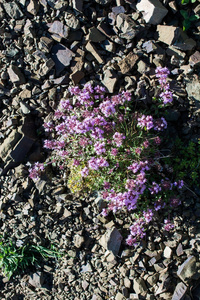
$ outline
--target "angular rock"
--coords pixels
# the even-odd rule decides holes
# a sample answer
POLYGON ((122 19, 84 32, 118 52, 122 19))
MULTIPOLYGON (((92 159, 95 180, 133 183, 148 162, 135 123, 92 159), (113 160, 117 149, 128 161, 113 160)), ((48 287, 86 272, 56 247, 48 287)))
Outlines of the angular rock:
POLYGON ((99 56, 98 51, 94 45, 90 42, 89 41, 86 45, 86 50, 92 54, 97 61, 101 64, 105 63, 104 62, 104 61, 100 55, 99 56))
POLYGON ((53 40, 48 38, 44 36, 40 38, 40 41, 39 46, 41 50, 46 52, 50 52, 51 49, 53 44, 53 40))
POLYGON ((104 73, 104 77, 102 82, 103 84, 107 89, 109 93, 113 93, 115 88, 115 86, 117 82, 117 75, 113 72, 111 70, 107 69, 104 73))
POLYGON ((196 66, 200 66, 200 52, 199 51, 195 51, 195 53, 191 55, 189 59, 189 63, 192 67, 196 66))
POLYGON ((126 299, 123 295, 123 293, 122 295, 119 291, 116 295, 115 300, 125 300, 126 299))
POLYGON ((57 34, 58 35, 63 38, 67 38, 69 33, 69 28, 61 22, 56 20, 56 21, 53 22, 48 31, 51 33, 57 34))
POLYGON ((177 256, 180 256, 184 254, 183 248, 181 243, 179 243, 179 245, 177 247, 176 252, 177 256))
POLYGON ((158 25, 157 27, 158 35, 159 35, 158 40, 168 45, 173 45, 174 47, 184 51, 191 50, 196 46, 196 42, 192 39, 190 37, 189 39, 187 35, 181 28, 173 26, 162 25, 158 25))
POLYGON ((83 0, 72 0, 72 5, 75 10, 82 12, 83 6, 83 0))
POLYGON ((10 17, 15 19, 19 19, 23 17, 23 14, 21 10, 18 5, 14 2, 6 2, 8 3, 3 3, 3 6, 6 12, 10 17))
POLYGON ((141 12, 142 12, 144 20, 146 21, 146 23, 155 25, 160 24, 162 20, 166 15, 168 12, 168 10, 161 4, 159 0, 139 0, 139 1, 136 6, 137 10, 141 12))
POLYGON ((9 75, 9 77, 11 81, 12 82, 16 84, 24 84, 26 82, 25 78, 23 74, 17 66, 13 65, 11 65, 7 70, 7 71, 9 75))
POLYGON ((54 61, 52 60, 54 59, 49 58, 48 60, 43 63, 45 64, 42 64, 40 68, 39 73, 40 76, 44 76, 48 74, 55 65, 54 61))
POLYGON ((170 247, 166 246, 164 250, 163 255, 165 258, 171 258, 172 253, 172 249, 170 247))
POLYGON ((147 291, 147 288, 145 283, 143 279, 141 278, 134 278, 133 283, 133 288, 135 292, 137 295, 142 294, 147 291))
POLYGON ((88 40, 92 42, 96 42, 98 43, 104 41, 106 39, 105 35, 104 35, 95 27, 91 27, 90 29, 89 27, 89 32, 86 38, 88 40))
POLYGON ((200 108, 200 84, 199 77, 196 75, 192 76, 188 76, 187 78, 185 78, 186 89, 189 99, 195 101, 195 105, 197 110, 199 110, 200 108))
POLYGON ((181 283, 178 283, 173 294, 172 299, 173 300, 182 300, 185 295, 187 291, 187 287, 184 283, 180 282, 181 283))
POLYGON ((125 74, 132 70, 132 69, 137 61, 139 57, 135 54, 132 52, 130 52, 125 58, 118 63, 119 68, 120 68, 122 74, 125 74))
POLYGON ((29 281, 29 285, 30 283, 33 287, 37 288, 41 288, 44 281, 44 278, 43 273, 39 272, 35 273, 34 273, 30 276, 29 281))
POLYGON ((118 230, 115 228, 110 228, 112 229, 108 229, 104 235, 100 238, 99 243, 99 244, 107 250, 111 251, 114 254, 112 255, 117 255, 119 251, 121 245, 122 237, 118 230))
POLYGON ((194 256, 190 256, 183 264, 179 266, 177 273, 177 274, 182 281, 187 282, 185 281, 190 281, 192 278, 196 273, 197 272, 196 267, 196 258, 194 256))
POLYGON ((54 46, 53 47, 51 51, 52 57, 52 58, 55 64, 56 74, 57 75, 59 75, 62 70, 67 66, 69 66, 72 59, 75 55, 72 51, 63 45, 62 44, 58 44, 54 46))
POLYGON ((31 0, 28 6, 27 7, 27 11, 33 15, 36 16, 39 10, 39 5, 38 1, 34 0, 31 0))
POLYGON ((112 7, 112 11, 114 15, 117 15, 121 13, 125 13, 125 9, 124 6, 114 6, 116 7, 112 7))
POLYGON ((75 247, 79 249, 79 247, 80 249, 83 244, 84 242, 84 237, 77 234, 73 237, 75 238, 73 239, 75 247))
POLYGON ((112 2, 112 0, 95 0, 95 2, 103 6, 108 4, 112 2))
POLYGON ((3 142, 0 146, 0 156, 2 160, 6 160, 6 158, 9 154, 10 151, 16 144, 20 139, 22 135, 21 135, 15 128, 3 142))
POLYGON ((117 15, 116 23, 116 27, 123 33, 120 33, 118 34, 120 38, 123 38, 129 40, 133 39, 137 34, 138 34, 139 30, 137 27, 135 22, 130 17, 123 13, 121 13, 117 15))
POLYGON ((103 41, 103 43, 101 43, 102 48, 109 52, 114 52, 115 50, 115 44, 112 42, 108 40, 104 40, 106 41, 103 41))
POLYGON ((70 73, 70 78, 73 82, 75 85, 79 83, 81 79, 83 79, 85 77, 85 73, 79 70, 75 70, 71 75, 70 73))
POLYGON ((157 46, 152 42, 154 41, 149 41, 151 40, 148 41, 144 43, 143 42, 142 48, 145 48, 146 52, 149 53, 154 52, 157 48, 157 46))
POLYGON ((75 31, 79 29, 80 28, 80 24, 79 19, 78 19, 72 14, 66 13, 65 16, 65 22, 68 27, 75 31))

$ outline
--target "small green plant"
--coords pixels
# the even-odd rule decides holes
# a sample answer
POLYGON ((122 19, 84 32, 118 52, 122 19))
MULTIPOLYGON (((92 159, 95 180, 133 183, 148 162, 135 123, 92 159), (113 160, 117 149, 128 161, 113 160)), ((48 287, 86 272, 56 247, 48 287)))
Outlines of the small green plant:
POLYGON ((42 259, 46 260, 50 258, 56 258, 60 257, 60 253, 59 252, 55 250, 54 246, 53 246, 49 249, 39 245, 35 245, 33 244, 27 243, 24 245, 17 247, 11 240, 4 243, 2 240, 0 243, 0 267, 4 275, 10 279, 13 274, 19 272, 20 270, 24 271, 28 266, 33 265, 39 265, 41 260, 42 259))
POLYGON ((182 5, 186 5, 190 3, 195 3, 197 1, 195 0, 182 0, 181 3, 182 5))
POLYGON ((174 148, 172 152, 173 157, 171 158, 170 159, 169 164, 173 166, 173 169, 176 177, 181 179, 185 182, 190 186, 191 186, 195 185, 199 187, 200 185, 199 181, 200 175, 200 141, 197 145, 195 142, 191 141, 186 145, 185 146, 182 140, 177 138, 174 148))
POLYGON ((184 19, 183 22, 183 31, 186 31, 191 27, 192 23, 193 22, 199 19, 199 16, 195 14, 191 14, 191 13, 187 11, 189 10, 180 10, 180 12, 184 19))

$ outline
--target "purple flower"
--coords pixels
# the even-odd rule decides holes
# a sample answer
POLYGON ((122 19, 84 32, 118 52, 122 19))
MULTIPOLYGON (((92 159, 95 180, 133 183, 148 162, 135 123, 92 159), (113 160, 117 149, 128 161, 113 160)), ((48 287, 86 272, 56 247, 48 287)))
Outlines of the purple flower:
POLYGON ((114 143, 118 146, 116 147, 120 147, 122 144, 123 139, 125 139, 125 136, 122 134, 118 132, 115 132, 115 134, 113 136, 114 143))
POLYGON ((149 130, 154 127, 153 118, 153 117, 149 115, 149 116, 142 115, 139 119, 138 117, 138 127, 145 128, 148 130, 149 130))
POLYGON ((179 206, 181 204, 181 200, 179 198, 175 197, 174 197, 170 199, 170 206, 175 208, 179 206))
POLYGON ((105 145, 105 144, 103 141, 102 143, 98 142, 94 144, 95 152, 96 150, 97 155, 99 155, 106 152, 105 145))
POLYGON ((166 120, 162 117, 160 119, 154 120, 154 124, 153 128, 154 126, 154 130, 159 131, 161 131, 167 128, 167 124, 166 120))
POLYGON ((149 188, 149 190, 151 194, 155 194, 159 193, 160 190, 161 192, 161 188, 156 182, 152 182, 152 186, 153 187, 149 188))
POLYGON ((174 226, 169 219, 165 219, 164 222, 165 226, 164 224, 164 230, 169 231, 173 229, 174 227, 174 226))
POLYGON ((173 95, 171 91, 167 90, 166 90, 160 94, 160 96, 163 100, 164 105, 165 104, 170 103, 173 101, 173 95))
POLYGON ((111 155, 116 156, 118 153, 118 149, 116 148, 112 148, 111 153, 111 155))
POLYGON ((111 115, 115 114, 116 111, 115 108, 114 104, 109 100, 108 100, 104 101, 104 102, 99 105, 101 106, 99 106, 102 113, 107 117, 109 117, 111 115))
POLYGON ((153 217, 153 213, 152 209, 148 209, 147 211, 143 211, 143 215, 145 219, 145 220, 148 224, 152 219, 153 217))
POLYGON ((165 207, 166 205, 162 200, 160 197, 154 204, 154 209, 157 211, 165 207))
POLYGON ((97 170, 99 169, 99 164, 97 163, 97 159, 93 157, 88 161, 88 165, 90 169, 97 170))
POLYGON ((89 174, 89 169, 86 167, 84 167, 81 171, 81 176, 83 177, 87 177, 89 174))

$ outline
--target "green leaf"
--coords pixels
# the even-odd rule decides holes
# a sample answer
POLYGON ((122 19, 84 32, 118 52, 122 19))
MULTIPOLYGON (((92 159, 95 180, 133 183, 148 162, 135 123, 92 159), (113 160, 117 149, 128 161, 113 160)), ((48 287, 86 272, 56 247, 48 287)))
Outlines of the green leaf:
POLYGON ((180 10, 181 15, 185 18, 183 19, 188 19, 189 17, 188 12, 185 10, 180 10))
POLYGON ((189 17, 189 20, 192 21, 198 20, 200 17, 200 16, 196 15, 193 15, 189 17))
POLYGON ((191 0, 191 3, 195 3, 197 1, 195 0, 191 0))
POLYGON ((183 5, 184 5, 188 4, 190 0, 182 0, 181 3, 183 5))
POLYGON ((183 23, 183 31, 187 31, 190 27, 191 26, 191 22, 188 20, 184 20, 183 23))

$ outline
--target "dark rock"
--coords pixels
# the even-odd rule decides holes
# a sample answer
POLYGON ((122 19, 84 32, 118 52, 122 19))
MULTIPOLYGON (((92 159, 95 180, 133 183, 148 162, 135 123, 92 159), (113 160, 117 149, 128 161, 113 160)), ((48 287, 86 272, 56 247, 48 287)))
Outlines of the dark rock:
POLYGON ((73 52, 63 45, 62 44, 58 44, 54 46, 53 47, 51 51, 52 57, 52 58, 55 64, 56 71, 56 75, 58 75, 63 71, 66 66, 69 66, 72 59, 75 55, 73 52))

